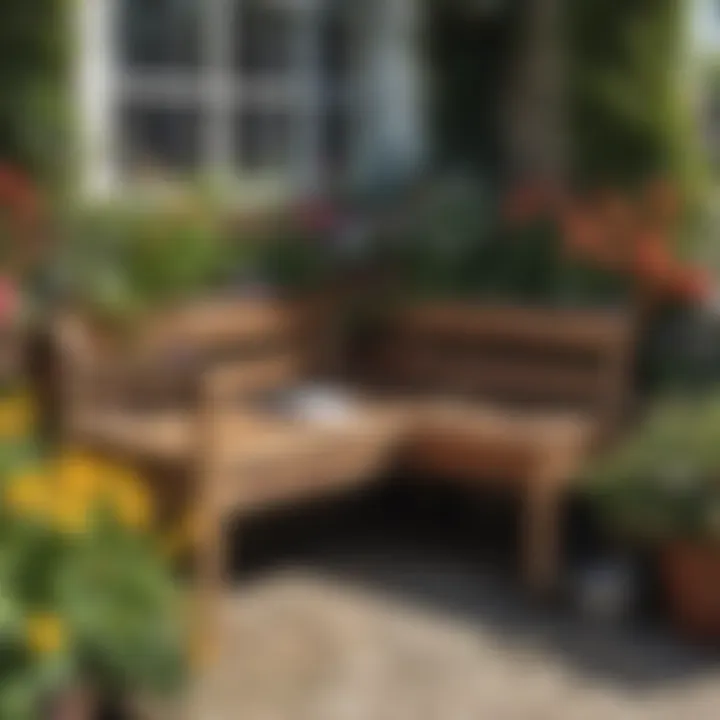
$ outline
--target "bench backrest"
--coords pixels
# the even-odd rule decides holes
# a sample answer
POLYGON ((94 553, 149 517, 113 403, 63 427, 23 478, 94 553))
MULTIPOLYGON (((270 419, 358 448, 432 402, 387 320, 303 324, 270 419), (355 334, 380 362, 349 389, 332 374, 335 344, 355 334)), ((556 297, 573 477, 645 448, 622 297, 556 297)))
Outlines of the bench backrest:
POLYGON ((318 359, 321 345, 317 338, 317 308, 313 304, 243 299, 213 300, 158 314, 132 329, 131 342, 109 341, 76 316, 72 328, 66 319, 63 343, 67 374, 73 375, 77 385, 91 385, 124 400, 151 404, 189 396, 196 392, 204 371, 230 363, 247 367, 248 381, 246 385, 248 392, 269 391, 292 382, 311 370, 318 359))
POLYGON ((594 416, 606 427, 614 425, 621 415, 628 398, 635 330, 631 312, 486 306, 448 303, 444 304, 422 304, 399 311, 390 318, 380 341, 375 365, 377 376, 389 384, 423 392, 450 393, 469 397, 478 396, 503 403, 581 410, 594 416))

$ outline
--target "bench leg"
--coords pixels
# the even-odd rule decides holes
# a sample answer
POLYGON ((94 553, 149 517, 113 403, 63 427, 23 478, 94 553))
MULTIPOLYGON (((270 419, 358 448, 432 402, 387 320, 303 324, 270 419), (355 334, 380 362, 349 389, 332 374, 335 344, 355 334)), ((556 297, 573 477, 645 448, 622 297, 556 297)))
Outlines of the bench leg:
POLYGON ((550 594, 557 589, 559 579, 561 560, 560 535, 562 492, 555 479, 542 472, 531 478, 526 490, 526 503, 522 542, 522 558, 525 581, 533 592, 544 595, 550 594))
POLYGON ((225 519, 221 513, 206 512, 201 520, 196 547, 195 568, 195 590, 196 598, 194 624, 195 640, 200 644, 202 661, 209 655, 212 659, 216 655, 220 638, 220 625, 223 591, 226 581, 227 536, 225 519))

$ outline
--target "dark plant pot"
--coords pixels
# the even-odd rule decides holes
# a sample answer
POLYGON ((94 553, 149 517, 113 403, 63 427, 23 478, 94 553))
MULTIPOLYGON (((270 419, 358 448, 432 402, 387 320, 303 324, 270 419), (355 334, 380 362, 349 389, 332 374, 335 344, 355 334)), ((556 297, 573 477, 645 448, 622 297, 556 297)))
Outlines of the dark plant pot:
POLYGON ((701 543, 677 541, 664 548, 662 559, 662 570, 670 608, 674 623, 683 635, 695 641, 716 643, 720 642, 720 547, 701 543))
POLYGON ((48 442, 54 442, 59 436, 61 420, 61 371, 59 357, 52 337, 51 328, 42 326, 35 329, 28 338, 24 352, 26 379, 39 411, 37 432, 41 439, 48 442))
POLYGON ((5 325, 0 327, 0 387, 4 388, 13 385, 22 370, 22 365, 25 340, 23 333, 14 327, 5 325))
POLYGON ((105 699, 99 703, 95 709, 95 714, 92 720, 135 720, 135 714, 129 709, 128 705, 120 700, 114 699, 105 699))
POLYGON ((720 381, 720 316, 701 308, 685 307, 667 307, 658 309, 645 329, 641 351, 643 382, 646 391, 653 392, 666 388, 679 389, 686 391, 702 391, 720 381))

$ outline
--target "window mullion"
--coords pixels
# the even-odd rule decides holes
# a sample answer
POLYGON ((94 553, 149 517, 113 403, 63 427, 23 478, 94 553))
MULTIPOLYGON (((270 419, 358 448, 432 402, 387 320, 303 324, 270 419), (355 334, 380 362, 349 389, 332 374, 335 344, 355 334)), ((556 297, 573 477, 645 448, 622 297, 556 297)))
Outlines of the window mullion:
POLYGON ((117 16, 117 0, 84 0, 78 4, 77 26, 78 46, 82 49, 78 59, 77 80, 80 101, 84 143, 84 192, 88 195, 105 195, 111 192, 117 181, 115 141, 118 100, 117 93, 119 81, 114 39, 117 16))
POLYGON ((321 122, 322 89, 319 82, 320 57, 319 59, 322 0, 302 0, 301 6, 298 10, 297 36, 295 42, 294 84, 298 91, 289 99, 293 104, 290 109, 294 122, 294 129, 291 139, 291 148, 294 165, 293 169, 300 183, 305 187, 314 188, 320 180, 321 122))
POLYGON ((202 144, 203 150, 203 165, 212 175, 229 180, 234 174, 232 159, 233 151, 232 126, 232 110, 234 89, 232 82, 232 34, 229 29, 232 25, 232 0, 204 0, 203 35, 202 57, 204 66, 201 99, 204 116, 202 144))

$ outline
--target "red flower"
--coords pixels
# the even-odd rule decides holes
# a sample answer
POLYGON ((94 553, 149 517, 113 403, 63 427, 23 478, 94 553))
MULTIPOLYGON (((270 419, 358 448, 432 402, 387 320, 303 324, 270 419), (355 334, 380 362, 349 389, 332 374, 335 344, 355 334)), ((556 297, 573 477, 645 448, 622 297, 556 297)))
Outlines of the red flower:
POLYGON ((652 233, 648 233, 638 239, 635 247, 634 270, 641 280, 647 281, 655 285, 664 286, 673 275, 676 268, 675 262, 670 254, 662 237, 652 233))
POLYGON ((546 194, 539 187, 530 185, 516 187, 507 197, 502 208, 502 216, 511 227, 519 227, 535 221, 548 209, 546 194))
MULTIPOLYGON (((7 268, 11 268, 13 274, 23 274, 38 260, 46 239, 41 226, 40 200, 35 188, 27 177, 19 171, 9 166, 0 164, 0 219, 4 256, 7 268)), ((2 293, 0 315, 4 321, 16 300, 16 293, 4 287, 2 293)))
POLYGON ((7 208, 12 217, 15 224, 26 224, 36 221, 39 211, 39 200, 34 187, 24 175, 16 169, 6 166, 0 166, 0 206, 7 208))
POLYGON ((0 276, 0 325, 6 325, 10 324, 17 314, 19 307, 19 296, 17 288, 14 282, 9 277, 0 276))
POLYGON ((598 220, 608 240, 619 252, 625 252, 637 227, 638 221, 636 209, 628 200, 621 195, 610 191, 604 191, 593 201, 598 220))
POLYGON ((670 289, 679 299, 691 302, 701 302, 708 299, 712 293, 713 289, 713 283, 709 274, 704 269, 696 267, 680 267, 677 270, 670 289))

